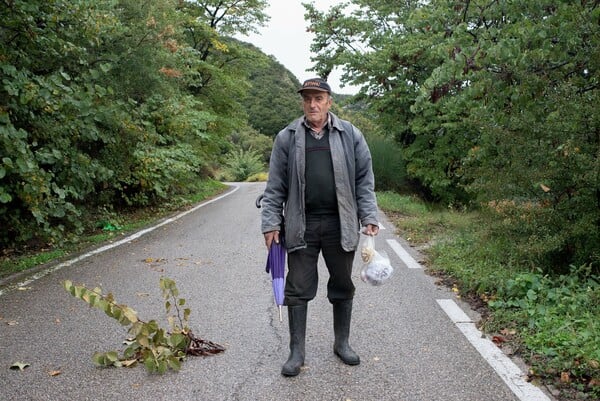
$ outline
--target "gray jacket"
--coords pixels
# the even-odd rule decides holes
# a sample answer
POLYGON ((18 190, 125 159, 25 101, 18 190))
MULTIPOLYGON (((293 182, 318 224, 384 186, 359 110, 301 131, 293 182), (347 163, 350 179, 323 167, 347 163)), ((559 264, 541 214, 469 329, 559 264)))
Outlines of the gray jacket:
MULTIPOLYGON (((370 152, 364 137, 358 128, 330 113, 331 123, 329 138, 341 226, 341 246, 346 251, 355 251, 359 243, 360 225, 377 224, 377 206, 374 188, 374 179, 370 152)), ((305 135, 306 131, 302 117, 291 123, 276 135, 271 155, 268 180, 262 201, 262 222, 261 229, 263 233, 282 229, 283 215, 285 216, 285 242, 289 252, 306 247, 304 236, 306 226, 305 205, 305 135)))

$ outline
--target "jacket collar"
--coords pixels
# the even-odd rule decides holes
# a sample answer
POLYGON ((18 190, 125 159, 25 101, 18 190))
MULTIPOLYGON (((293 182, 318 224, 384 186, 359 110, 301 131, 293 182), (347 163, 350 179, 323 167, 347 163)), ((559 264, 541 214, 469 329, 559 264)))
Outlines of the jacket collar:
POLYGON ((342 124, 340 119, 334 114, 330 112, 330 120, 331 126, 338 130, 339 131, 345 131, 343 124, 342 124))

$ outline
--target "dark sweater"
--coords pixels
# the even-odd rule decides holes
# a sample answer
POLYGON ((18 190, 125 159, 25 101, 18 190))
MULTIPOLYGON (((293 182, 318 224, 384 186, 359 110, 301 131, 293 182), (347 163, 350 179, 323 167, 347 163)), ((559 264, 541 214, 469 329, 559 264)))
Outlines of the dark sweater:
POLYGON ((332 214, 338 214, 337 199, 336 195, 332 161, 329 143, 329 133, 327 129, 321 139, 316 139, 308 131, 306 134, 306 161, 305 176, 306 180, 305 197, 306 210, 307 214, 319 215, 332 214))

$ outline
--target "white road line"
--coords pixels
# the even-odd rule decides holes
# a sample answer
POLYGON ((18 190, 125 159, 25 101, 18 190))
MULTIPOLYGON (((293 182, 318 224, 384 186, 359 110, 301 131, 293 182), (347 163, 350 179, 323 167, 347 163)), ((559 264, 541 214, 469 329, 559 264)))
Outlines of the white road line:
POLYGON ((0 288, 0 296, 1 296, 15 289, 27 286, 33 282, 51 273, 73 264, 89 257, 132 241, 162 226, 173 222, 188 214, 193 212, 204 206, 217 201, 232 194, 240 188, 236 185, 233 190, 196 206, 171 218, 168 218, 156 225, 137 232, 116 242, 106 245, 67 261, 61 263, 38 272, 35 274, 16 284, 8 286, 4 288, 0 288))
POLYGON ((400 243, 393 239, 388 239, 387 242, 392 249, 401 259, 405 263, 408 268, 413 269, 419 269, 423 267, 402 247, 400 243))
POLYGON ((453 300, 449 299, 438 299, 437 302, 468 340, 503 380, 515 395, 522 401, 550 401, 549 397, 537 387, 528 382, 524 378, 524 374, 514 362, 513 362, 491 341, 482 335, 481 331, 478 330, 475 324, 453 300))

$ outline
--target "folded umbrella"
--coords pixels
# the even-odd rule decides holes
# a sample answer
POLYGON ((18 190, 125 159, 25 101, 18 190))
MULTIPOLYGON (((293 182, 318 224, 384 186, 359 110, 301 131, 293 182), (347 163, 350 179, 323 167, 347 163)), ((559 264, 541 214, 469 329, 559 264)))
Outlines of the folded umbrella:
POLYGON ((266 272, 271 273, 273 293, 275 302, 279 309, 279 318, 282 322, 282 306, 284 301, 285 273, 286 249, 283 241, 283 237, 280 236, 280 240, 278 244, 273 241, 269 250, 266 265, 266 272))

